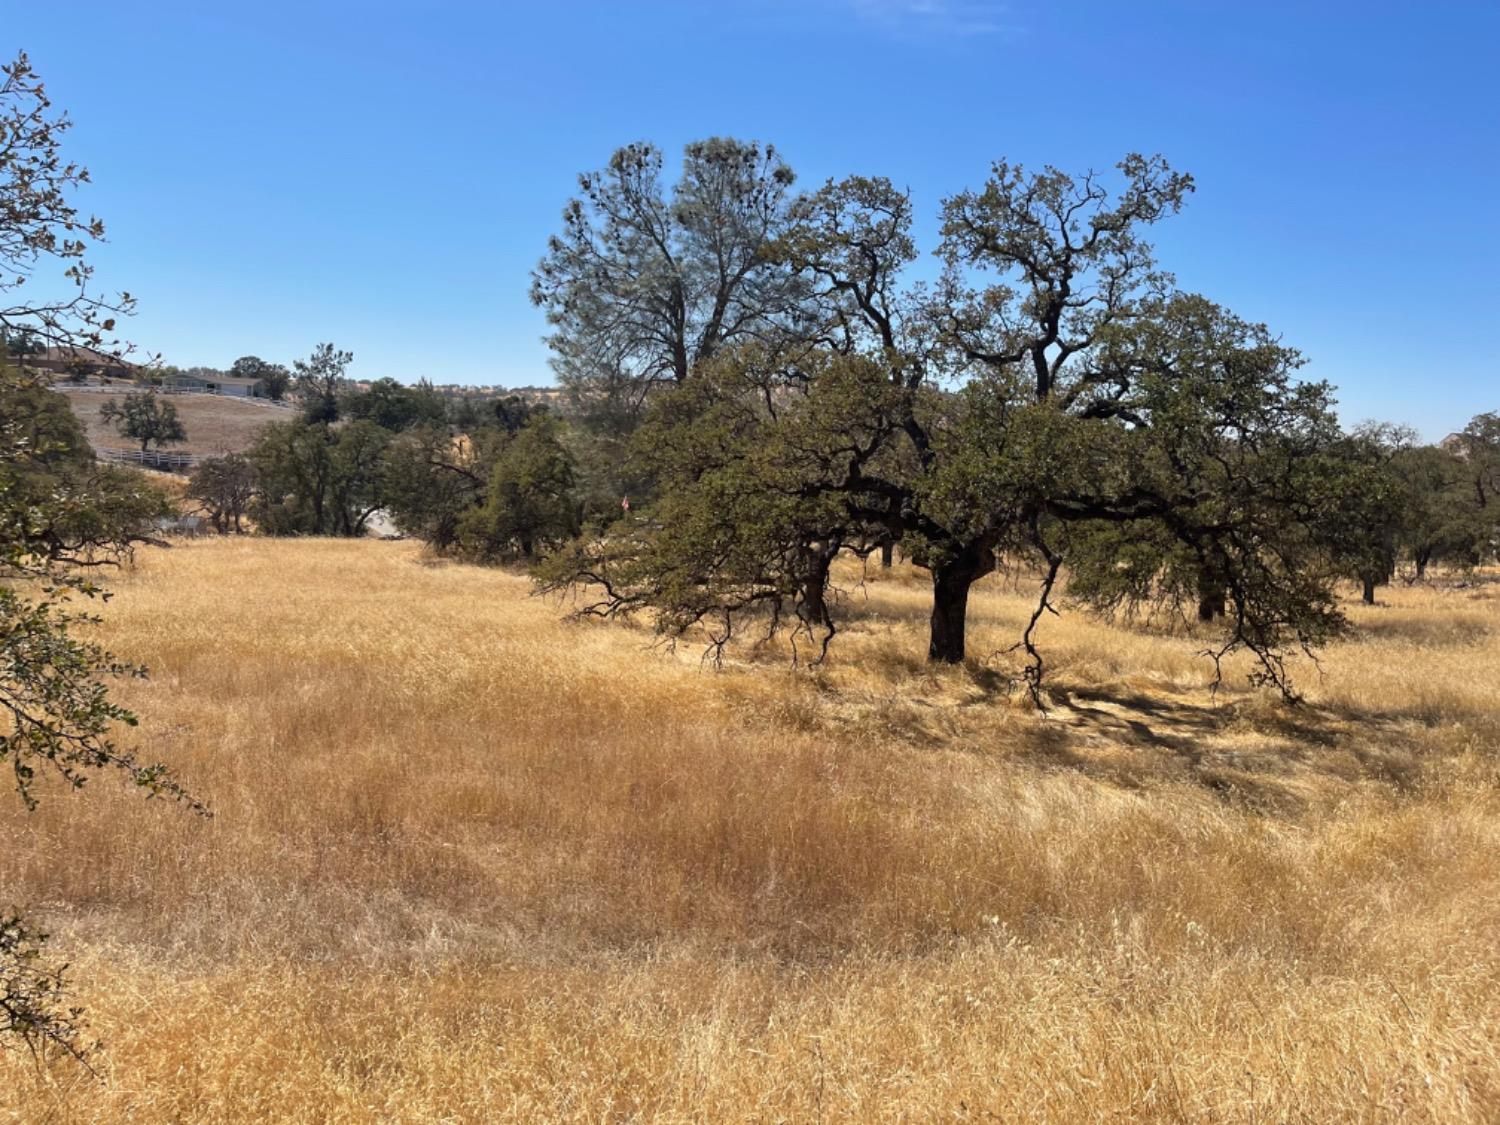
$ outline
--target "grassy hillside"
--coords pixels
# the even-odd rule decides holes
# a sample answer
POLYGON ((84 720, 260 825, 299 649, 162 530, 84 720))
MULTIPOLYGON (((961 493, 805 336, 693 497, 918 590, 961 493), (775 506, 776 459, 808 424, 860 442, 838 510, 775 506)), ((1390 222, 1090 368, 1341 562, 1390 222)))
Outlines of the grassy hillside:
MULTIPOLYGON (((15 1054, 0 1060, 0 1116, 55 1121, 863 1120, 1494 1121, 1500 1108, 1500 588, 1391 590, 1387 607, 1351 609, 1361 633, 1303 671, 1312 705, 1296 711, 1233 687, 1210 699, 1196 640, 1120 630, 1076 616, 1043 624, 1059 705, 1041 716, 1006 691, 1005 663, 935 671, 923 664, 923 576, 901 568, 844 594, 855 618, 820 671, 792 671, 780 645, 736 649, 723 673, 702 669, 696 651, 648 653, 648 634, 624 626, 568 624, 518 576, 426 560, 412 544, 230 539, 146 552, 116 583, 103 632, 120 655, 151 664, 153 679, 119 687, 144 718, 140 738, 219 810, 211 823, 96 781, 82 797, 52 791, 31 819, 7 802, 0 901, 31 906, 55 931, 107 1051, 101 1082, 66 1064, 40 1069, 15 1054)), ((1030 603, 991 578, 973 600, 972 652, 987 654, 1011 644, 1030 603)))
MULTIPOLYGON (((263 401, 205 394, 184 394, 170 396, 187 433, 187 442, 169 446, 167 451, 210 455, 247 451, 265 422, 286 420, 292 412, 263 401)), ((123 397, 124 390, 118 397, 96 391, 71 390, 58 386, 68 399, 76 416, 83 422, 90 442, 96 449, 130 449, 138 447, 99 416, 110 398, 123 397)))

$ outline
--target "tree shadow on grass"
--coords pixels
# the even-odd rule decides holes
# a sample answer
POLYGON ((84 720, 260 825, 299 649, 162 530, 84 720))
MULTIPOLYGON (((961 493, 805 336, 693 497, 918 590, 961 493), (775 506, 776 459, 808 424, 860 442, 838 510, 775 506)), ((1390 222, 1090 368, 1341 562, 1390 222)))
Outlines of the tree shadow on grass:
POLYGON ((1333 799, 1370 784, 1407 792, 1417 785, 1424 758, 1407 723, 1304 705, 1293 708, 1252 696, 1225 701, 1165 692, 1150 693, 1118 685, 1055 688, 1052 701, 1018 755, 1042 768, 1074 770, 1107 784, 1135 790, 1175 783, 1203 788, 1227 803, 1271 816, 1297 817, 1317 799, 1333 799))

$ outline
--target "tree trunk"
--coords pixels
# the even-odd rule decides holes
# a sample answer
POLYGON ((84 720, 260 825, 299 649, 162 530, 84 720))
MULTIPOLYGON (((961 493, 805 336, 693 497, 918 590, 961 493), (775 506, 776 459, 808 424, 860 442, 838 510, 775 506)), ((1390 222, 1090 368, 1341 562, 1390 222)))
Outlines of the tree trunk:
POLYGON ((888 540, 881 544, 880 557, 880 564, 882 568, 890 568, 893 563, 894 545, 893 541, 888 540))
POLYGON ((1226 593, 1224 583, 1206 568, 1200 568, 1197 579, 1197 617, 1200 622, 1211 622, 1226 615, 1226 593))
POLYGON ((1362 600, 1365 605, 1375 605, 1375 599, 1376 579, 1372 576, 1367 575, 1362 578, 1363 587, 1362 594, 1362 600))
POLYGON ((994 568, 993 553, 987 547, 971 547, 949 561, 932 568, 934 593, 930 627, 929 662, 956 664, 964 661, 967 601, 971 585, 994 568))
POLYGON ((829 618, 826 595, 832 556, 825 550, 815 550, 809 553, 809 571, 802 588, 799 614, 808 625, 827 625, 829 618))
POLYGON ((1424 550, 1415 554, 1415 565, 1416 577, 1418 581, 1424 579, 1426 571, 1430 558, 1430 552, 1424 550))

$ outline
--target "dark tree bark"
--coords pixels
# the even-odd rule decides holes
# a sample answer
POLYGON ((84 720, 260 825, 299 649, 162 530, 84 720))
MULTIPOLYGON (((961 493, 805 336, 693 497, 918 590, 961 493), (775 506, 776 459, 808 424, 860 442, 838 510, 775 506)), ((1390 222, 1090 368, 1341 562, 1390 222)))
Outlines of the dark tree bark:
POLYGON ((815 551, 811 554, 809 571, 801 595, 800 616, 810 625, 827 625, 829 618, 826 598, 832 557, 823 551, 815 551))
POLYGON ((1211 622, 1225 616, 1227 605, 1227 597, 1224 582, 1205 567, 1199 571, 1197 582, 1197 617, 1200 622, 1211 622))
POLYGON ((880 557, 880 564, 882 568, 889 568, 893 565, 894 545, 892 541, 888 540, 881 544, 880 557))
POLYGON ((1375 576, 1365 575, 1362 579, 1362 600, 1365 605, 1375 605, 1375 590, 1377 584, 1375 576))
POLYGON ((971 547, 950 560, 932 567, 934 596, 930 627, 929 661, 952 664, 962 663, 965 658, 967 601, 972 584, 995 568, 992 550, 982 547, 971 547))

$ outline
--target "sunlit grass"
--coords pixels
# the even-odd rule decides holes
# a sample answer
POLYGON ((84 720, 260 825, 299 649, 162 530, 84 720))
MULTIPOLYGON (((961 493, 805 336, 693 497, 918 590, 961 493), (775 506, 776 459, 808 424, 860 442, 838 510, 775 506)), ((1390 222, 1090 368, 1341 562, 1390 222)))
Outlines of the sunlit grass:
POLYGON ((1359 632, 1296 671, 1310 703, 1297 710, 1243 688, 1246 662, 1233 660, 1215 697, 1201 638, 1122 629, 1075 613, 1043 622, 1053 706, 1039 714, 1016 689, 1013 644, 1031 605, 1028 583, 988 579, 971 606, 971 666, 933 671, 925 663, 926 576, 909 568, 840 574, 847 625, 821 668, 791 667, 785 642, 738 644, 717 673, 687 644, 665 654, 642 627, 570 623, 519 576, 428 560, 409 544, 229 539, 144 553, 107 609, 106 640, 154 676, 119 690, 144 716, 140 740, 218 810, 211 822, 96 782, 82 797, 53 792, 32 818, 8 806, 0 901, 22 904, 52 925, 108 1051, 102 1083, 73 1068, 6 1059, 0 1106, 18 1120, 850 1119, 1493 1120, 1500 1114, 1500 770, 1500 600, 1496 587, 1391 589, 1376 609, 1352 608, 1359 632))

